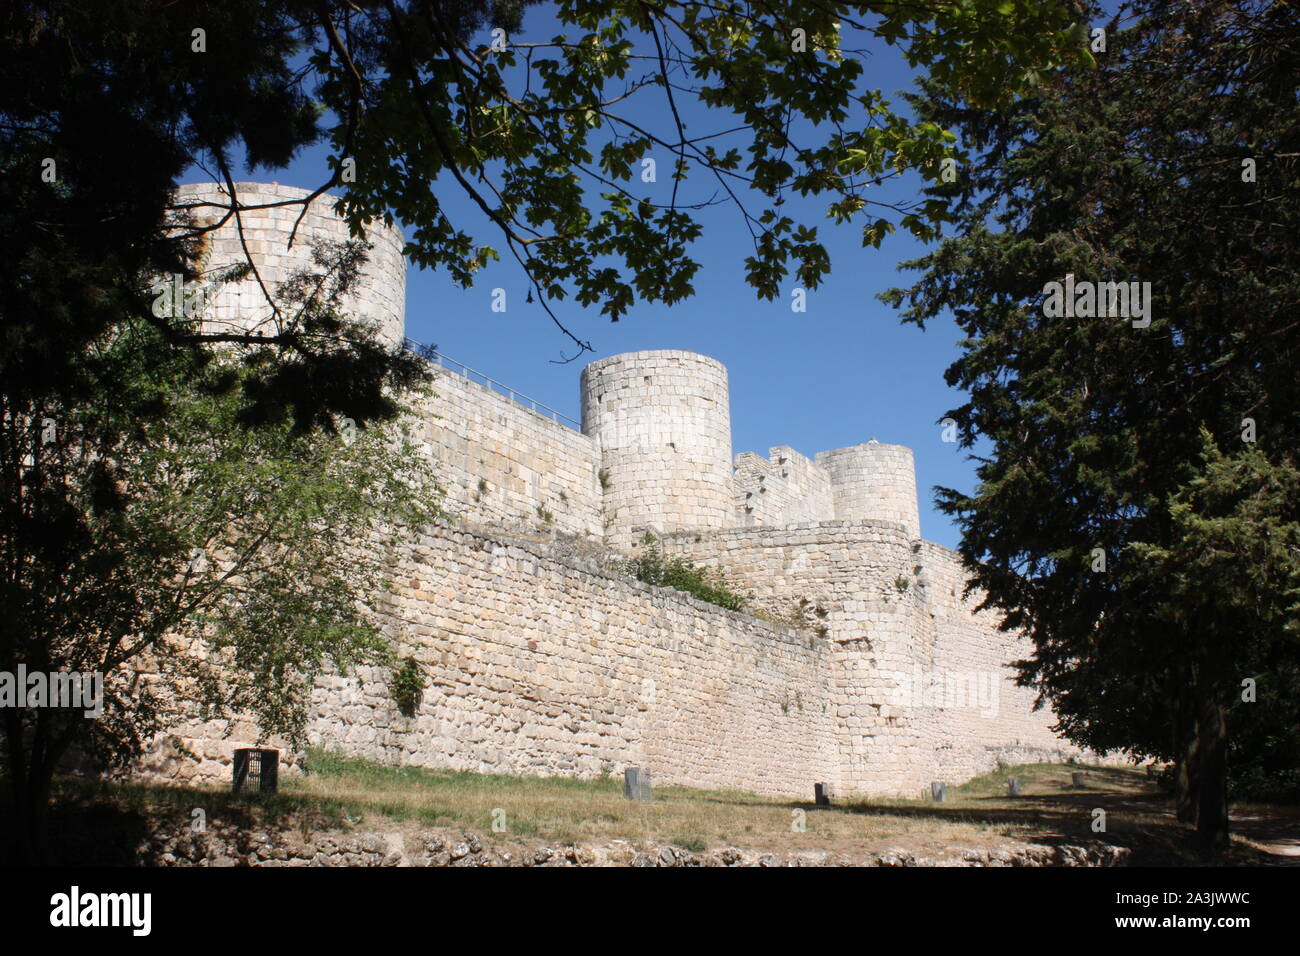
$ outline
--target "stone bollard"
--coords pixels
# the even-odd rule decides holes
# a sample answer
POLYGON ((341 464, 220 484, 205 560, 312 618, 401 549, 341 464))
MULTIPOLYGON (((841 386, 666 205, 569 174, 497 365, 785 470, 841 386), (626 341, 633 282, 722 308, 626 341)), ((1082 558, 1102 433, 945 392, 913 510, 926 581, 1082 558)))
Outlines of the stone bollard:
POLYGON ((937 803, 942 803, 946 801, 946 784, 941 782, 932 782, 930 786, 932 800, 937 803))
POLYGON ((653 798, 650 774, 648 770, 637 768, 626 768, 624 774, 624 794, 626 799, 644 803, 653 802, 653 798))
POLYGON ((1016 777, 1011 777, 1008 781, 1008 796, 1021 796, 1021 785, 1019 779, 1016 777))
POLYGON ((815 801, 815 805, 828 807, 832 804, 825 783, 815 783, 814 787, 815 801))

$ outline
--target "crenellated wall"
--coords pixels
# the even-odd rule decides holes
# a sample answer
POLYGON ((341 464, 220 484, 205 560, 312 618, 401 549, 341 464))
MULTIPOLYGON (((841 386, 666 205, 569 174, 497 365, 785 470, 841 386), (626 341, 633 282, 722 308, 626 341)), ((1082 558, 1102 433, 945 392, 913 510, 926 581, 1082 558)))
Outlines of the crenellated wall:
MULTIPOLYGON (((482 771, 593 776, 643 765, 661 782, 807 796, 818 781, 840 794, 913 794, 933 780, 958 782, 1007 762, 1085 756, 1053 735, 1051 711, 1035 711, 1032 691, 1015 686, 1011 664, 1029 648, 963 595, 965 576, 956 553, 921 539, 913 454, 904 446, 870 442, 806 457, 788 446, 732 457, 727 369, 713 358, 671 349, 615 355, 588 364, 581 377, 581 432, 441 366, 419 416, 442 486, 452 526, 409 530, 395 560, 403 588, 383 614, 389 638, 422 666, 429 685, 416 715, 401 716, 391 702, 386 674, 372 670, 320 682, 310 726, 312 742, 381 761, 482 771), (659 533, 668 551, 716 569, 752 598, 752 614, 733 613, 632 579, 624 557, 648 528, 659 533)), ((400 232, 380 228, 354 305, 389 341, 401 341, 404 273, 400 232)), ((280 282, 310 254, 283 241, 299 207, 244 210, 245 235, 267 278, 280 282)), ((150 765, 163 774, 226 774, 232 748, 251 741, 249 727, 210 722, 178 731, 204 759, 197 767, 163 752, 150 765)), ((257 296, 244 287, 225 317, 244 328, 268 321, 257 296)), ((337 238, 342 227, 323 197, 304 222, 306 237, 337 238)), ((303 190, 242 184, 240 200, 250 206, 303 195, 303 190)), ((212 269, 241 253, 228 225, 213 238, 207 263, 212 269)), ((222 198, 206 187, 182 189, 182 196, 222 198)))
POLYGON ((734 476, 737 525, 782 525, 831 520, 835 517, 833 491, 830 476, 812 461, 788 446, 770 448, 767 460, 750 451, 736 455, 734 476))

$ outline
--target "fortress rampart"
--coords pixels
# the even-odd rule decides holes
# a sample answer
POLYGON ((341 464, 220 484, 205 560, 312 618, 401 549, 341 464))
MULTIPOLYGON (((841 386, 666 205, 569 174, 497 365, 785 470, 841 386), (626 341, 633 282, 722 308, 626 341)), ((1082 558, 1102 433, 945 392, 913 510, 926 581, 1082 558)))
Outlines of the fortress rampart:
POLYGON ((556 531, 600 540, 604 532, 600 448, 592 438, 522 405, 499 392, 444 367, 437 368, 434 384, 435 395, 426 405, 421 430, 436 464, 447 507, 463 524, 521 531, 556 531))
POLYGON ((1030 649, 1013 635, 999 631, 994 615, 974 612, 979 596, 963 597, 965 578, 956 552, 913 537, 904 524, 882 521, 845 521, 733 530, 709 536, 669 535, 665 547, 704 566, 717 568, 753 597, 754 606, 770 618, 794 621, 831 644, 831 704, 836 715, 835 738, 839 787, 847 793, 913 793, 932 780, 962 780, 997 767, 998 762, 1051 761, 1082 753, 1053 735, 1051 711, 1034 711, 1034 693, 1016 685, 1011 663, 1030 649))
MULTIPOLYGON (((226 187, 211 183, 181 186, 175 203, 185 207, 197 225, 222 224, 204 235, 200 267, 205 279, 214 280, 229 268, 247 262, 246 246, 258 273, 221 286, 204 315, 206 330, 215 332, 238 331, 276 334, 287 317, 277 315, 258 281, 259 277, 274 297, 297 272, 322 273, 313 256, 352 239, 346 223, 332 211, 337 199, 325 194, 312 201, 303 215, 303 205, 277 205, 305 199, 311 191, 283 185, 245 182, 235 184, 239 212, 235 215, 226 187)), ((374 328, 380 340, 399 345, 404 339, 406 261, 402 252, 405 244, 399 229, 379 223, 371 225, 363 241, 369 246, 367 262, 357 285, 341 304, 347 313, 374 328)))
POLYGON ((721 529, 732 525, 733 500, 729 395, 727 371, 718 361, 686 351, 631 352, 592 362, 581 375, 582 429, 598 444, 606 489, 604 508, 611 529, 624 538, 627 532, 643 528, 658 531, 721 529))
MULTIPOLYGON (((589 364, 580 378, 581 431, 441 366, 420 423, 444 488, 449 526, 409 530, 394 559, 403 587, 383 611, 391 639, 421 664, 429 683, 415 716, 402 716, 391 702, 386 675, 370 669, 318 684, 309 731, 312 743, 394 763, 498 772, 595 776, 645 765, 660 782, 806 796, 817 781, 839 794, 913 794, 933 780, 956 782, 1008 762, 1084 755, 1052 734, 1050 710, 1034 710, 1034 694, 1015 685, 1011 662, 1028 654, 1027 644, 964 596, 965 577, 956 553, 921 539, 913 455, 905 446, 869 442, 808 457, 787 446, 732 457, 728 376, 722 363, 687 351, 667 350, 614 355, 589 364), (731 612, 631 579, 622 562, 649 529, 669 552, 717 569, 752 598, 752 614, 731 612)), ((249 727, 210 722, 178 729, 177 735, 204 758, 197 766, 160 750, 149 768, 165 775, 226 775, 230 751, 252 739, 249 727)), ((401 340, 402 275, 389 256, 401 239, 386 233, 356 301, 390 340, 401 340)), ((278 218, 263 248, 279 257, 278 218)))

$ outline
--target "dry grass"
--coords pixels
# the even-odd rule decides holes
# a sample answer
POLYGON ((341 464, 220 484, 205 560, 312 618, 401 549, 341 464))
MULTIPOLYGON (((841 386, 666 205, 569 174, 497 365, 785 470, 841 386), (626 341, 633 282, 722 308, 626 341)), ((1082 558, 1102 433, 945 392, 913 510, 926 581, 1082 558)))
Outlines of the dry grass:
POLYGON ((847 852, 896 842, 921 835, 940 840, 976 843, 996 835, 995 829, 978 822, 926 820, 901 814, 867 815, 840 808, 816 808, 812 803, 735 791, 708 791, 656 785, 653 804, 632 803, 623 797, 621 780, 588 780, 482 775, 410 768, 392 768, 318 753, 310 763, 314 772, 285 783, 285 793, 355 808, 366 815, 441 827, 466 827, 493 837, 492 822, 504 818, 505 831, 494 836, 510 842, 520 837, 554 842, 651 841, 698 849, 720 845, 772 850, 833 849, 847 852))
MULTIPOLYGON (((1208 860, 1198 856, 1188 830, 1172 819, 1165 799, 1142 772, 1129 769, 1038 764, 1005 769, 952 789, 942 805, 926 799, 878 799, 820 808, 802 801, 744 793, 655 786, 653 804, 635 804, 623 798, 621 780, 584 780, 495 775, 390 767, 317 751, 308 758, 308 775, 282 778, 278 797, 251 801, 222 791, 128 785, 65 785, 63 797, 86 808, 111 803, 128 814, 202 806, 211 814, 250 814, 264 823, 276 821, 310 832, 338 828, 404 832, 413 837, 426 828, 465 828, 498 843, 603 843, 613 841, 672 843, 693 851, 724 845, 753 850, 784 852, 827 850, 857 856, 899 847, 932 860, 971 848, 1011 847, 1023 843, 1081 843, 1098 840, 1131 847, 1135 864, 1277 863, 1262 842, 1238 837, 1227 857, 1208 860), (1106 810, 1106 832, 1092 831, 1095 808, 1106 810), (1022 795, 1007 796, 1007 777, 1021 779, 1022 795), (1085 788, 1072 789, 1070 773, 1085 773, 1085 788)), ((1274 825, 1295 827, 1296 817, 1270 808, 1251 807, 1274 825)))

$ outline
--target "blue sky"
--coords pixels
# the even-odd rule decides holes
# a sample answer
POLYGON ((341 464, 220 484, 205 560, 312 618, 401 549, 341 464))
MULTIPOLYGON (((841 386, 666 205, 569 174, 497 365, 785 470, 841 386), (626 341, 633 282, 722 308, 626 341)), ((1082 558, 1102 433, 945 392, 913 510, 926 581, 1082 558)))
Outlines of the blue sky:
MULTIPOLYGON (((826 216, 825 201, 790 199, 782 211, 818 228, 832 258, 832 272, 820 288, 808 294, 805 314, 790 309, 791 278, 784 298, 764 303, 744 281, 743 259, 751 250, 749 234, 734 206, 716 206, 698 214, 705 231, 691 252, 701 264, 694 298, 673 307, 639 305, 617 324, 567 299, 554 307, 564 323, 596 350, 567 365, 556 362, 575 350, 537 304, 525 304, 526 280, 479 212, 453 185, 438 193, 451 220, 502 251, 502 262, 492 264, 469 291, 454 286, 445 273, 410 269, 407 289, 406 334, 576 419, 579 415, 578 378, 582 364, 611 354, 642 349, 688 349, 720 359, 730 371, 733 453, 789 445, 807 455, 875 439, 914 448, 924 537, 954 547, 960 536, 950 520, 933 507, 931 487, 941 485, 967 490, 974 484, 973 466, 955 444, 941 442, 939 418, 964 399, 942 381, 945 368, 956 358, 959 330, 949 322, 933 322, 923 331, 901 324, 896 312, 875 299, 877 292, 908 281, 896 264, 925 252, 922 244, 895 233, 876 250, 861 248, 861 220, 835 227, 826 216), (491 312, 492 289, 507 290, 507 312, 491 312)), ((866 39, 864 86, 881 90, 897 109, 903 106, 900 92, 911 86, 911 73, 896 50, 866 39)), ((305 150, 288 169, 240 176, 314 188, 328 177, 325 149, 305 150)), ((634 192, 665 203, 671 194, 670 154, 658 156, 659 182, 630 186, 634 192)), ((728 118, 695 104, 683 108, 690 133, 729 127, 728 118)), ((558 32, 544 11, 529 10, 517 40, 547 40, 558 32)), ((646 90, 643 105, 632 107, 638 121, 655 122, 666 134, 667 111, 650 109, 658 91, 646 90)), ((887 198, 914 195, 922 184, 916 176, 880 188, 887 198)), ((714 191, 699 172, 685 183, 683 199, 705 198, 714 191)))

